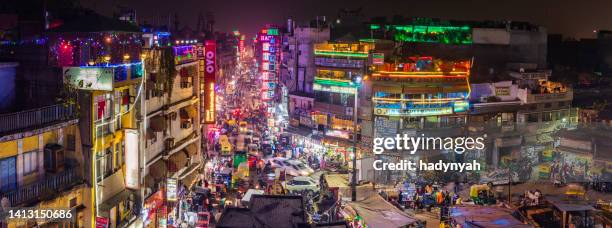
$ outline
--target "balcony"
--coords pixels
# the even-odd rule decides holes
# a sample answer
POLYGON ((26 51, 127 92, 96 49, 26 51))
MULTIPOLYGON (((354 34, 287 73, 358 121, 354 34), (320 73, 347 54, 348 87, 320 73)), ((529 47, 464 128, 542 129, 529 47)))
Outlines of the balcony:
POLYGON ((8 197, 11 206, 18 206, 53 198, 62 192, 82 183, 83 179, 79 176, 77 168, 70 168, 55 174, 48 173, 40 177, 38 181, 27 185, 18 187, 17 189, 9 192, 4 192, 0 193, 0 198, 8 197))
POLYGON ((21 130, 25 130, 39 128, 49 125, 77 118, 77 113, 74 105, 64 106, 64 104, 57 104, 36 109, 27 110, 19 112, 0 115, 0 134, 4 135, 5 134, 16 132, 21 130))
POLYGON ((519 90, 519 94, 518 95, 521 100, 525 103, 529 104, 536 103, 545 103, 550 102, 567 101, 571 101, 573 98, 573 94, 572 90, 568 88, 567 91, 563 92, 551 93, 530 93, 526 90, 523 89, 519 90))

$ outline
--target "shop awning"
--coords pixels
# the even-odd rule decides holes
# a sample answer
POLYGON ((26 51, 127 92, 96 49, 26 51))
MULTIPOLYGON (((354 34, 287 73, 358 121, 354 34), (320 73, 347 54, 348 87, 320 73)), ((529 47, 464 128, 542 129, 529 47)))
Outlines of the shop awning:
POLYGON ((152 139, 156 137, 156 132, 151 128, 147 128, 146 132, 146 136, 147 140, 148 140, 152 139))
POLYGON ((197 112, 196 108, 192 105, 189 105, 183 108, 187 111, 187 113, 191 118, 195 118, 197 114, 197 112))
POLYGON ((171 172, 176 172, 187 165, 188 163, 189 158, 187 153, 184 149, 182 150, 177 152, 170 156, 169 160, 170 162, 170 167, 167 168, 171 172))
POLYGON ((124 201, 129 198, 129 197, 133 192, 130 190, 126 189, 113 196, 99 205, 99 210, 104 211, 109 211, 114 207, 118 205, 119 203, 124 201))
POLYGON ((183 174, 180 178, 181 182, 190 189, 191 187, 194 183, 196 181, 199 179, 199 172, 197 171, 200 166, 198 165, 200 164, 192 164, 183 174))
MULTIPOLYGON (((181 108, 179 112, 180 118, 184 120, 189 119, 191 119, 192 118, 188 112, 186 108, 181 108)), ((188 105, 187 107, 189 107, 188 105)))
POLYGON ((185 147, 185 149, 189 157, 192 161, 196 161, 197 162, 201 161, 201 160, 197 153, 197 145, 196 143, 192 143, 185 147))
POLYGON ((380 195, 376 194, 363 200, 352 202, 348 202, 348 204, 364 221, 369 227, 404 227, 416 223, 418 220, 412 217, 406 213, 398 209, 380 196, 380 195))
POLYGON ((157 116, 152 117, 149 122, 150 127, 153 131, 158 132, 163 131, 166 127, 166 121, 164 116, 160 115, 155 115, 157 116))
POLYGON ((154 163, 149 167, 149 175, 146 176, 150 176, 155 179, 159 179, 158 180, 163 178, 166 176, 167 168, 167 167, 164 160, 160 159, 154 163))

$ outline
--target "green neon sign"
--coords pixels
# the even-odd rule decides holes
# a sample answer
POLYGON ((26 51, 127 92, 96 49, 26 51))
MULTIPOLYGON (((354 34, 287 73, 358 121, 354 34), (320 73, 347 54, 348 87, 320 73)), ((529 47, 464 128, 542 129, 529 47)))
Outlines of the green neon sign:
POLYGON ((319 50, 315 50, 315 55, 331 56, 334 57, 336 56, 341 57, 351 57, 362 58, 366 58, 368 57, 368 53, 352 52, 347 52, 329 51, 319 50))

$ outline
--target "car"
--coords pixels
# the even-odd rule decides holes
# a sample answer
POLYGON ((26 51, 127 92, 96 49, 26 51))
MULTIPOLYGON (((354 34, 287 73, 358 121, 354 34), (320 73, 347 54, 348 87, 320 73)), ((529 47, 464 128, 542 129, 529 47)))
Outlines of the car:
POLYGON ((306 176, 310 175, 314 173, 314 170, 309 167, 301 162, 296 160, 286 160, 282 161, 284 165, 282 168, 285 169, 285 170, 288 175, 295 176, 306 176))
POLYGON ((312 178, 308 177, 301 176, 297 176, 287 183, 285 187, 287 191, 292 192, 299 192, 306 191, 319 192, 320 186, 319 188, 319 184, 315 182, 312 178))
POLYGON ((276 157, 272 158, 266 159, 266 163, 270 163, 272 168, 284 168, 285 164, 284 161, 288 159, 287 158, 279 157, 276 157))

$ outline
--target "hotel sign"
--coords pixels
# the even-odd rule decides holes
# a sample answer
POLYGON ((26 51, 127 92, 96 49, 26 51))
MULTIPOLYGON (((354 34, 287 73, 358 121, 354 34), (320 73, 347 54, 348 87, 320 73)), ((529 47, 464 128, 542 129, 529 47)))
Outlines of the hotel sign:
POLYGON ((215 102, 216 98, 215 96, 216 68, 216 44, 214 40, 209 40, 205 42, 204 57, 204 95, 204 117, 203 124, 215 124, 215 102))

